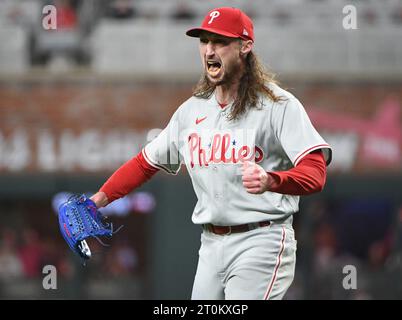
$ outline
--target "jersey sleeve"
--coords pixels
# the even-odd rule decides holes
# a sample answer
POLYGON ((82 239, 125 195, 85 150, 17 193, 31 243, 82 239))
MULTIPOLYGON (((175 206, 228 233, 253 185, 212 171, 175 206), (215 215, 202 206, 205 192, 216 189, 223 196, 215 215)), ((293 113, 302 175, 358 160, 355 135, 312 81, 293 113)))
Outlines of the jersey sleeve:
POLYGON ((162 169, 171 174, 177 174, 180 169, 181 163, 182 162, 179 150, 180 150, 179 143, 180 132, 179 119, 179 110, 177 110, 170 120, 166 128, 155 138, 144 147, 142 151, 145 160, 152 166, 159 169, 162 169))
POLYGON ((332 150, 328 143, 324 140, 314 127, 309 118, 303 106, 299 101, 299 100, 292 96, 287 102, 286 105, 276 105, 275 116, 272 120, 275 133, 283 149, 295 167, 303 157, 315 150, 322 149, 327 166, 331 162, 332 156, 332 150))

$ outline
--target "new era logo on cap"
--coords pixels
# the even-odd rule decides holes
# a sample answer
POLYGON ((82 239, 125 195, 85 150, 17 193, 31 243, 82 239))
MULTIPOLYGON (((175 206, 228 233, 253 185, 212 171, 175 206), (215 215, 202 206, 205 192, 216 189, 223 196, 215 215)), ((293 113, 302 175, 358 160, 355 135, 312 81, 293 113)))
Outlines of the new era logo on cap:
POLYGON ((193 37, 199 37, 201 31, 207 31, 228 37, 237 38, 241 38, 245 40, 254 40, 253 24, 251 19, 243 12, 239 9, 230 7, 224 7, 211 10, 205 17, 200 27, 191 29, 186 32, 187 35, 193 37))

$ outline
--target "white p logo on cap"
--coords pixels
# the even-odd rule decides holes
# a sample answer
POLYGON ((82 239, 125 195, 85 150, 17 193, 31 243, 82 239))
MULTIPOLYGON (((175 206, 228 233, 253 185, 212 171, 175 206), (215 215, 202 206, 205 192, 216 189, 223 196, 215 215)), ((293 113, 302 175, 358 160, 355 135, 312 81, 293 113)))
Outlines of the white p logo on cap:
POLYGON ((213 20, 219 16, 220 14, 220 12, 218 11, 212 11, 209 16, 212 18, 209 20, 208 24, 211 24, 213 20))

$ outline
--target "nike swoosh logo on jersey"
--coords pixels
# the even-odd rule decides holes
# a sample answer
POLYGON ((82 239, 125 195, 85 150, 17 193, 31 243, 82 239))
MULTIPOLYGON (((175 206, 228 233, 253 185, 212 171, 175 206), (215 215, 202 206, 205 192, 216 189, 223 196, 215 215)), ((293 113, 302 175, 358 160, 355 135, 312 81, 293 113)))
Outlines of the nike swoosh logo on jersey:
POLYGON ((207 118, 207 116, 206 116, 202 118, 196 118, 196 125, 197 125, 201 122, 207 118))

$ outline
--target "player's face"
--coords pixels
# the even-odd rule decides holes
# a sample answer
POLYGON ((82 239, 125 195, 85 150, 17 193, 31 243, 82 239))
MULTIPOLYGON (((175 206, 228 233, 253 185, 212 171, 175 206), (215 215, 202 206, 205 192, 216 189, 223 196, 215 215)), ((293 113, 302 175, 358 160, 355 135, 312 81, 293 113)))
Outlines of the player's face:
POLYGON ((200 34, 200 41, 199 50, 204 69, 208 79, 213 85, 222 85, 234 80, 241 69, 242 60, 240 54, 241 41, 238 39, 226 37, 211 33, 205 32, 200 34))

